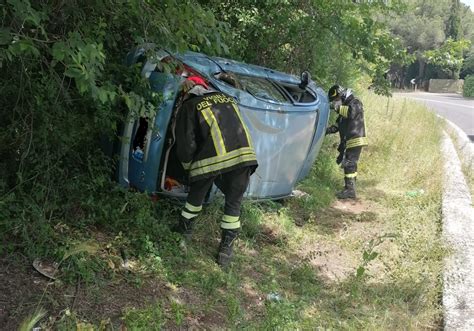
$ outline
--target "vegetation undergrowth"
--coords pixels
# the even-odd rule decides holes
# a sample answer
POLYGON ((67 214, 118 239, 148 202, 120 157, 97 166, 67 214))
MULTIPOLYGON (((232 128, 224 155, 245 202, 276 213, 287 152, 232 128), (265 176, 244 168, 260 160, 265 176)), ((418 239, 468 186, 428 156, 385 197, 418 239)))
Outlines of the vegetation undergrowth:
POLYGON ((390 7, 382 2, 365 3, 341 2, 336 6, 325 0, 317 0, 304 3, 283 1, 238 2, 190 1, 131 2, 95 1, 90 2, 9 0, 0 4, 2 23, 0 30, 0 129, 0 275, 5 282, 0 283, 1 322, 6 329, 14 329, 24 320, 25 329, 38 322, 46 329, 105 328, 121 325, 134 329, 241 327, 253 328, 384 328, 433 326, 438 316, 436 300, 440 247, 436 238, 439 215, 437 121, 418 107, 364 95, 371 145, 363 153, 358 184, 361 198, 359 205, 332 205, 335 190, 341 187, 343 177, 335 164, 334 138, 328 138, 310 175, 299 188, 309 194, 297 200, 264 203, 246 202, 243 213, 243 233, 237 244, 236 265, 226 274, 213 263, 219 235, 220 206, 218 201, 205 208, 193 242, 183 247, 180 237, 169 230, 179 214, 179 207, 165 200, 152 201, 148 195, 119 188, 110 178, 114 162, 99 151, 100 138, 116 136, 121 119, 128 113, 147 116, 154 112, 161 97, 149 92, 148 82, 140 77, 140 68, 122 66, 125 53, 137 45, 153 42, 172 51, 192 50, 233 58, 294 73, 309 70, 321 85, 339 84, 352 85, 368 73, 376 91, 385 92, 389 84, 383 77, 392 63, 402 67, 412 58, 376 16, 397 13, 404 8, 396 2, 390 7), (30 270, 34 258, 48 259, 59 264, 55 282, 50 282, 30 270))
MULTIPOLYGON (((362 153, 358 180, 359 200, 355 203, 334 203, 334 191, 342 186, 343 175, 334 162, 336 137, 328 137, 310 174, 298 187, 308 195, 279 202, 245 202, 242 215, 243 231, 237 243, 234 266, 226 273, 214 263, 219 237, 221 201, 212 203, 199 218, 193 242, 182 244, 180 236, 169 231, 179 215, 179 207, 164 200, 152 201, 148 195, 119 188, 108 179, 104 163, 91 159, 90 185, 66 185, 68 194, 77 198, 63 207, 64 214, 50 218, 44 211, 36 215, 44 221, 35 224, 35 231, 28 230, 29 223, 19 222, 2 231, 2 253, 14 256, 21 249, 28 258, 47 257, 61 262, 56 282, 40 282, 41 291, 34 297, 34 306, 18 307, 18 319, 45 308, 49 314, 40 323, 43 327, 59 329, 84 328, 105 329, 122 325, 132 329, 190 328, 311 329, 317 327, 341 329, 406 329, 437 328, 441 318, 439 302, 443 247, 440 239, 441 169, 439 120, 421 106, 403 99, 387 99, 367 93, 360 96, 365 105, 370 144, 362 153)), ((36 210, 24 210, 25 216, 36 210)))
POLYGON ((463 96, 466 97, 474 97, 474 75, 468 75, 465 79, 463 89, 463 96))

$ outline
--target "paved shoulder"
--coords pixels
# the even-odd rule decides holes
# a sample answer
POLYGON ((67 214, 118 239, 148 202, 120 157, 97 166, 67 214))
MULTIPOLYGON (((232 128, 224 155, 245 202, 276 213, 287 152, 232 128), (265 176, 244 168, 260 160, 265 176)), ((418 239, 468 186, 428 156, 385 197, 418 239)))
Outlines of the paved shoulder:
POLYGON ((461 164, 453 144, 448 136, 444 133, 442 145, 442 150, 445 158, 443 204, 442 208, 443 220, 443 235, 447 244, 452 250, 452 254, 447 257, 445 266, 443 290, 444 325, 446 330, 474 330, 474 213, 471 202, 471 198, 468 187, 461 170, 461 164))
POLYGON ((465 98, 458 94, 440 93, 414 92, 410 93, 395 93, 393 96, 411 99, 423 103, 439 115, 449 120, 454 123, 465 132, 466 135, 472 140, 474 140, 474 99, 465 98))

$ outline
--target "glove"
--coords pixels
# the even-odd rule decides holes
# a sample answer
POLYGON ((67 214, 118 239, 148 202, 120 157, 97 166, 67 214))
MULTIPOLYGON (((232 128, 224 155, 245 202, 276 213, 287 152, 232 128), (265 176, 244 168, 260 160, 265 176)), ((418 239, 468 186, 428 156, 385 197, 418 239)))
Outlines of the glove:
POLYGON ((341 163, 343 160, 346 147, 346 145, 344 141, 340 143, 337 149, 339 152, 339 154, 336 160, 337 165, 341 164, 341 163))
POLYGON ((341 142, 338 146, 337 148, 338 152, 343 153, 344 153, 345 149, 346 149, 346 145, 345 142, 341 142))
POLYGON ((336 125, 332 125, 332 126, 327 127, 325 133, 325 135, 337 133, 339 130, 337 126, 336 125))

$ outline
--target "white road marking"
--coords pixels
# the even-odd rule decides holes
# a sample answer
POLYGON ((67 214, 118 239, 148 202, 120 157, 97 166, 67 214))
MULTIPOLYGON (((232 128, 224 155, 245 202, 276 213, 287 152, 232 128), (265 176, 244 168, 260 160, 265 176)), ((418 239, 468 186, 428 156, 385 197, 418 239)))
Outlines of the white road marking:
POLYGON ((440 101, 429 99, 415 97, 405 96, 401 96, 403 97, 411 99, 423 100, 424 101, 435 102, 444 104, 453 105, 458 107, 462 107, 472 109, 474 109, 474 106, 462 105, 463 104, 454 103, 450 102, 440 101))

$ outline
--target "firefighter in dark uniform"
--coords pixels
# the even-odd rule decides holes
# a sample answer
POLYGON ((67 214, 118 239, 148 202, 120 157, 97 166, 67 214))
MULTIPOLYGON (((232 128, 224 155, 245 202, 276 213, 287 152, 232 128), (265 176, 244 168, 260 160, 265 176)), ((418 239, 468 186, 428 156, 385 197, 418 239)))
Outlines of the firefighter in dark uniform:
POLYGON ((201 212, 203 202, 213 183, 221 190, 225 197, 224 214, 220 224, 222 235, 217 258, 218 264, 222 267, 228 267, 233 254, 232 247, 240 228, 240 213, 241 203, 249 182, 250 177, 257 167, 257 160, 249 132, 242 119, 239 108, 233 98, 209 87, 205 80, 198 76, 191 76, 186 79, 183 85, 184 100, 182 106, 178 111, 176 123, 176 145, 178 158, 188 175, 190 188, 186 203, 182 211, 177 230, 182 233, 187 239, 191 237, 194 219, 201 212))
POLYGON ((338 115, 335 126, 334 124, 326 129, 326 134, 330 134, 339 132, 340 138, 340 143, 338 147, 339 154, 336 161, 344 169, 345 183, 344 189, 336 194, 337 198, 342 199, 356 199, 356 188, 357 166, 362 149, 362 147, 367 145, 367 140, 364 119, 363 105, 361 101, 353 95, 352 91, 335 84, 328 90, 328 95, 331 106, 338 115))

